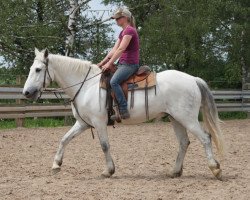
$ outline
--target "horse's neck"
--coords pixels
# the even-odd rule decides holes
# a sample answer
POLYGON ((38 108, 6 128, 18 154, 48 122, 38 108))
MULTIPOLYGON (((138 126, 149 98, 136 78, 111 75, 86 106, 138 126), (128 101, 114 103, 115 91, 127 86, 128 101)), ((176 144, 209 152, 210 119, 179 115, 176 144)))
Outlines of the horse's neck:
MULTIPOLYGON (((80 71, 75 70, 75 68, 74 64, 79 66, 79 63, 76 63, 69 58, 66 58, 62 56, 60 56, 52 55, 50 61, 51 59, 51 65, 53 70, 54 76, 54 81, 62 88, 69 88, 64 91, 70 98, 73 98, 77 91, 81 85, 80 84, 73 87, 70 87, 81 82, 82 82, 87 75, 88 74, 88 78, 92 77, 97 74, 101 72, 100 71, 96 66, 90 64, 87 66, 83 66, 80 71), (91 69, 89 73, 89 75, 88 72, 91 67, 91 69)), ((87 88, 96 80, 92 79, 94 80, 89 80, 85 82, 83 88, 82 86, 82 90, 83 90, 87 88)))

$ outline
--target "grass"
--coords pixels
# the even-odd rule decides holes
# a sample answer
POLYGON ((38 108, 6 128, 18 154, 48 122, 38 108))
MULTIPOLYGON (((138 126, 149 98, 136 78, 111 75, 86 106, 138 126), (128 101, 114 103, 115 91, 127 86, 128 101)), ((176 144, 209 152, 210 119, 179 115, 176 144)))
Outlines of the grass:
MULTIPOLYGON (((65 121, 64 117, 58 117, 56 118, 36 118, 38 119, 30 118, 26 118, 25 121, 24 127, 28 128, 43 127, 61 127, 65 125, 65 121)), ((219 115, 220 119, 224 120, 241 119, 246 119, 247 117, 247 112, 220 112, 219 115)), ((0 129, 7 129, 16 128, 16 124, 14 119, 0 119, 0 129)), ((73 125, 75 121, 76 120, 72 117, 68 117, 66 123, 68 125, 73 125)), ((169 121, 168 117, 165 117, 161 119, 164 121, 169 121)), ((154 120, 150 120, 149 122, 154 122, 154 120)), ((200 115, 199 118, 200 119, 201 119, 200 115)))
POLYGON ((0 122, 0 129, 8 129, 15 128, 16 127, 15 120, 8 120, 10 119, 6 120, 1 119, 0 122))
POLYGON ((27 118, 29 119, 25 119, 24 127, 30 128, 37 127, 57 127, 64 126, 64 120, 62 119, 43 118, 42 119, 36 118, 38 119, 27 118))
POLYGON ((219 116, 221 120, 225 120, 238 119, 246 119, 248 118, 247 113, 248 112, 223 112, 219 113, 219 116))
MULTIPOLYGON (((26 118, 24 123, 24 127, 28 128, 43 127, 61 127, 65 125, 65 121, 64 117, 59 117, 57 118, 36 118, 38 119, 30 118, 26 118)), ((16 128, 16 124, 14 119, 3 119, 1 120, 0 121, 0 129, 7 129, 16 128)), ((72 118, 68 118, 66 123, 68 124, 66 125, 73 125, 75 120, 72 118)))
MULTIPOLYGON (((248 112, 220 112, 219 114, 219 118, 222 120, 226 120, 241 119, 246 119, 248 118, 247 113, 248 112)), ((165 117, 164 118, 163 116, 162 121, 166 122, 170 122, 169 118, 168 117, 168 116, 165 117)), ((200 112, 198 117, 199 121, 202 121, 202 116, 200 112)), ((154 122, 154 120, 149 120, 148 123, 154 122)))

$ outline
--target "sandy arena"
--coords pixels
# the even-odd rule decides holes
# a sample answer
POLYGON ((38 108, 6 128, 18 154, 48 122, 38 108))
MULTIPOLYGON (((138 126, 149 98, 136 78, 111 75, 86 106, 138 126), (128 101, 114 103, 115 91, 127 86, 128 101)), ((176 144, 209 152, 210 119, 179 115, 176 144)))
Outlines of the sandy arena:
POLYGON ((118 126, 114 129, 109 127, 111 150, 116 167, 116 172, 112 178, 105 179, 100 176, 105 166, 103 153, 99 144, 97 137, 93 141, 90 131, 87 131, 71 142, 66 149, 61 172, 53 174, 51 170, 53 159, 60 140, 70 127, 57 128, 17 129, 0 131, 0 199, 17 200, 33 200, 45 199, 58 200, 85 199, 96 200, 100 199, 111 200, 129 199, 133 200, 146 199, 152 200, 197 199, 212 199, 216 200, 225 199, 250 200, 250 119, 245 120, 238 120, 226 121, 222 126, 228 151, 226 159, 221 165, 223 170, 223 181, 216 180, 207 166, 204 150, 200 142, 189 133, 191 143, 186 156, 184 164, 183 176, 175 179, 166 176, 167 172, 172 169, 177 154, 178 146, 171 124, 162 122, 129 126, 118 126))

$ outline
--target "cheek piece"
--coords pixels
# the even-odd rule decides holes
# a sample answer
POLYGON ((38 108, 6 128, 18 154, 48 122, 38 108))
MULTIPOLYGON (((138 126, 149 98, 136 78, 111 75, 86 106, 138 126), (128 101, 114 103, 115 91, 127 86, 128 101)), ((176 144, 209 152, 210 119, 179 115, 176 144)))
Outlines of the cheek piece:
MULTIPOLYGON (((45 70, 43 82, 43 88, 47 87, 46 86, 46 79, 48 73, 48 78, 49 78, 51 82, 52 80, 52 79, 48 69, 48 61, 49 63, 48 57, 45 62, 39 61, 42 62, 45 66, 45 70)), ((40 99, 41 98, 42 92, 40 88, 40 96, 37 98, 40 99)))

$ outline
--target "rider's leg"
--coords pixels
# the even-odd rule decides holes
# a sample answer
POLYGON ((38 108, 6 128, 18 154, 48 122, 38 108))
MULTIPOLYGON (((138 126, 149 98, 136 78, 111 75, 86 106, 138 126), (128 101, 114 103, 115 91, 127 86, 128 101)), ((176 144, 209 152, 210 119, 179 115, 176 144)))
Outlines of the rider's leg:
POLYGON ((131 76, 138 70, 138 66, 136 65, 131 65, 120 64, 118 67, 117 71, 115 72, 110 82, 110 84, 115 94, 119 107, 120 113, 122 118, 129 118, 129 114, 127 108, 127 102, 123 91, 120 85, 122 82, 126 80, 131 76))

